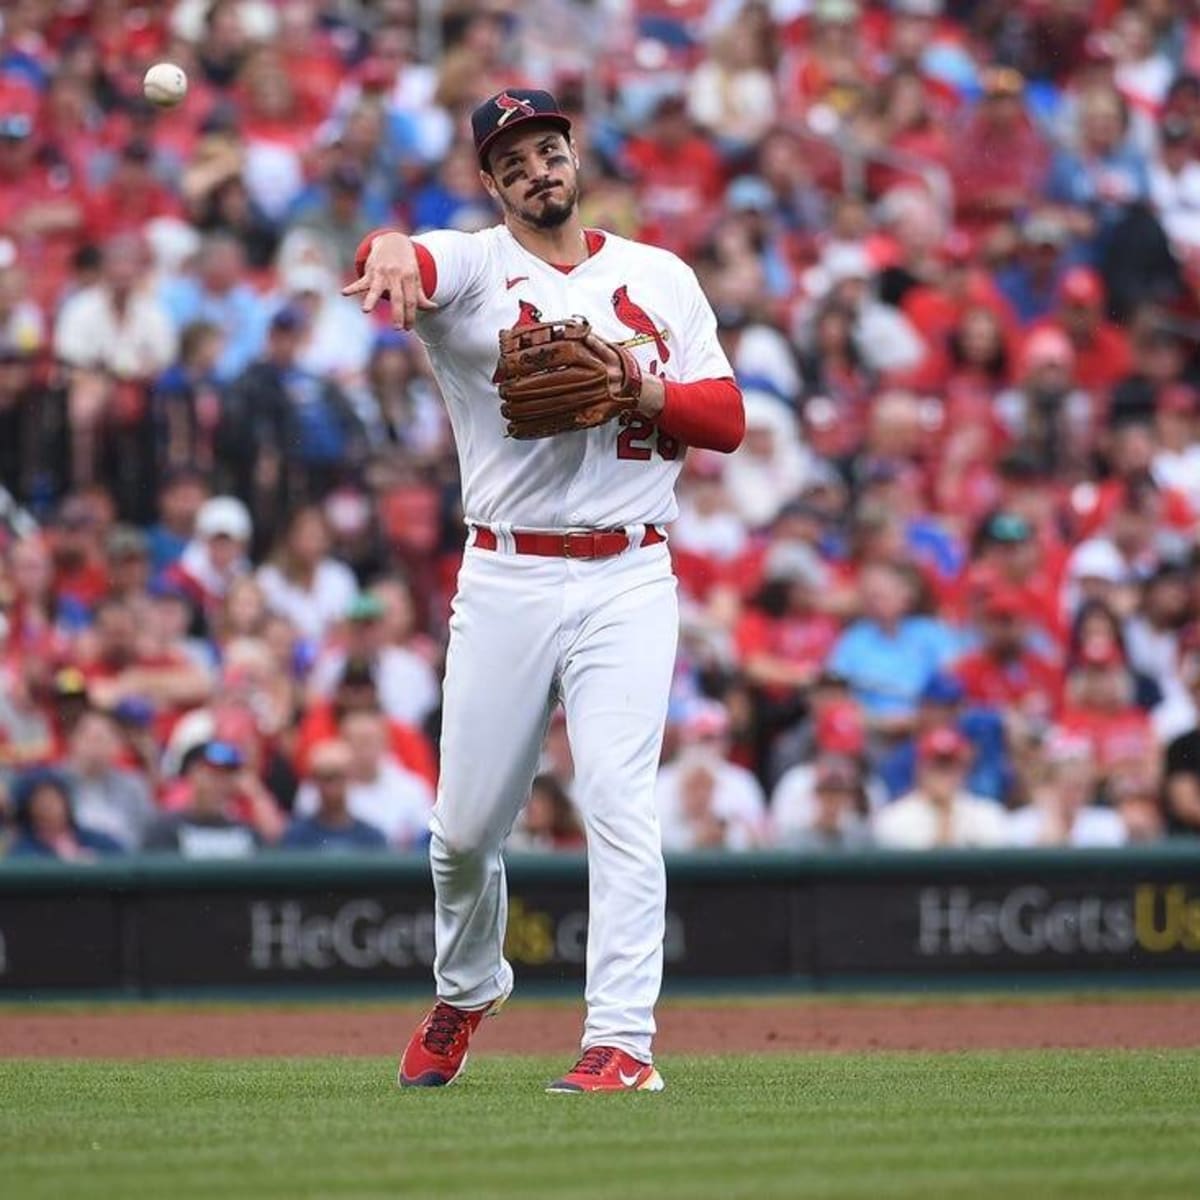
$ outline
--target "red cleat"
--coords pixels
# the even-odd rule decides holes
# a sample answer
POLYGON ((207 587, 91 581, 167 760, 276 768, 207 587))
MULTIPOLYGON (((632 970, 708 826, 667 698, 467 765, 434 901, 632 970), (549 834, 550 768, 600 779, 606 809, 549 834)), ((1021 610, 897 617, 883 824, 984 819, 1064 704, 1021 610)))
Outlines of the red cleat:
POLYGON ((570 1072, 545 1088, 548 1093, 606 1092, 621 1091, 662 1091, 666 1085, 654 1065, 641 1062, 622 1050, 606 1046, 594 1046, 587 1049, 570 1072))
POLYGON ((442 1087, 453 1082, 466 1066, 470 1038, 483 1019, 497 1010, 502 1002, 496 1002, 481 1009, 465 1011, 439 1000, 426 1016, 408 1044, 398 1069, 398 1087, 442 1087))

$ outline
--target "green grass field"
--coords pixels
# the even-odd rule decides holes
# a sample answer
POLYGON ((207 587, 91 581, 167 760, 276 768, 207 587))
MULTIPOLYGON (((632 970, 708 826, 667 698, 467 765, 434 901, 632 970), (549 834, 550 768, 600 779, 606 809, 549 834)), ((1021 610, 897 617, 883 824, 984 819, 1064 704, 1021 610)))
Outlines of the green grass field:
POLYGON ((1200 1052, 1101 1052, 664 1058, 661 1065, 669 1087, 660 1095, 549 1097, 539 1088, 564 1065, 561 1059, 480 1057, 450 1090, 397 1092, 390 1061, 350 1059, 127 1063, 19 1062, 0 1064, 0 1196, 18 1198, 318 1197, 633 1198, 919 1198, 1193 1198, 1200 1194, 1200 1052))

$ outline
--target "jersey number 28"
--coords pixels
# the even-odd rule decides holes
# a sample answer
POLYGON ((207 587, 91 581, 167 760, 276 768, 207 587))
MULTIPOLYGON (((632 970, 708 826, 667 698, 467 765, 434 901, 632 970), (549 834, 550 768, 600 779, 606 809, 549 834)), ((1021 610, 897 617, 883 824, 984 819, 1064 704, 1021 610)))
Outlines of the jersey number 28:
POLYGON ((663 460, 676 460, 680 450, 680 442, 675 438, 658 430, 653 421, 643 416, 624 414, 620 417, 624 427, 620 430, 617 440, 617 458, 624 460, 649 461, 655 449, 663 460))

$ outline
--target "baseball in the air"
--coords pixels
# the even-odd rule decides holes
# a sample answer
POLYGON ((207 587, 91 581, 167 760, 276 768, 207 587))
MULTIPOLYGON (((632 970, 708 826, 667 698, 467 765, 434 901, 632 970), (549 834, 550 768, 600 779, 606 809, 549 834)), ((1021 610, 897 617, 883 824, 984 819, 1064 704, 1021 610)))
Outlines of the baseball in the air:
POLYGON ((162 62, 151 66, 146 72, 143 83, 143 91, 147 100, 156 105, 169 108, 179 103, 186 95, 188 84, 186 73, 178 66, 172 63, 162 62))

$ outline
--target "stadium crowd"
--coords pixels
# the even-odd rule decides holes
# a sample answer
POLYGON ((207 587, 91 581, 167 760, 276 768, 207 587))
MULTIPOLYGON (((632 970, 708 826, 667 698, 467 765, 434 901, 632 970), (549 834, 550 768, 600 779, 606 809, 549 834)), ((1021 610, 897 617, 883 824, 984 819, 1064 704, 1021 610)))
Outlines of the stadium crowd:
MULTIPOLYGON (((452 439, 420 343, 339 297, 360 238, 375 226, 480 228, 497 220, 478 181, 465 118, 477 99, 507 85, 551 86, 576 122, 587 223, 671 247, 697 268, 746 398, 747 439, 734 456, 688 455, 672 537, 684 624, 658 796, 669 849, 1120 845, 1200 832, 1200 9, 1192 0, 624 0, 443 3, 436 21, 413 0, 8 0, 0 17, 0 758, 4 785, 0 837, 9 854, 76 860, 141 849, 204 857, 279 848, 419 848, 436 786, 440 664, 463 534, 452 439), (165 58, 187 69, 192 90, 181 108, 157 111, 139 97, 144 67, 165 58)), ((541 771, 511 842, 524 849, 576 849, 569 743, 560 717, 548 729, 541 771)))

